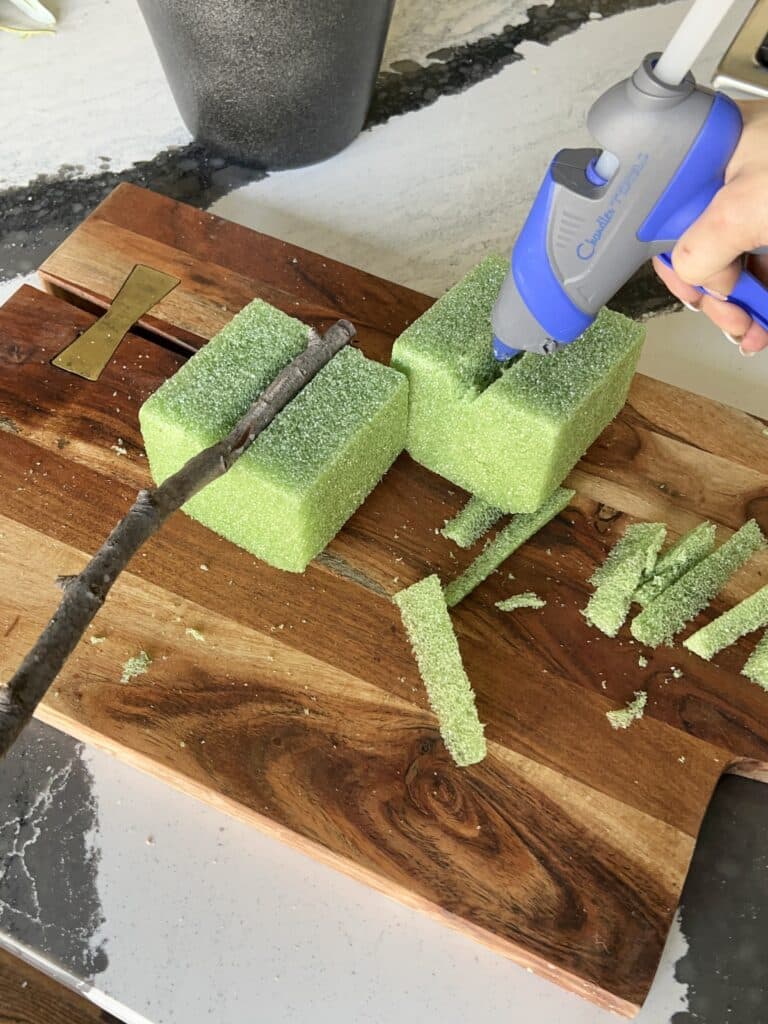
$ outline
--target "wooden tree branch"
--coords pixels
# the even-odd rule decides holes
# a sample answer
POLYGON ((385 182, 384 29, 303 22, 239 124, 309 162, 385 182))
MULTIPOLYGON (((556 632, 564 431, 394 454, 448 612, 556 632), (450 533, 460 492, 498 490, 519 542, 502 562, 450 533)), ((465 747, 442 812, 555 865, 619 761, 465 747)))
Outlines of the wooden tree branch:
POLYGON ((225 438, 196 455, 158 487, 140 492, 127 514, 113 529, 101 547, 78 576, 59 578, 63 594, 58 608, 14 675, 0 691, 0 757, 4 756, 25 726, 105 600, 115 581, 133 556, 172 514, 209 483, 225 474, 276 416, 355 334, 355 328, 348 321, 339 320, 322 337, 312 330, 307 348, 282 371, 251 406, 225 438))

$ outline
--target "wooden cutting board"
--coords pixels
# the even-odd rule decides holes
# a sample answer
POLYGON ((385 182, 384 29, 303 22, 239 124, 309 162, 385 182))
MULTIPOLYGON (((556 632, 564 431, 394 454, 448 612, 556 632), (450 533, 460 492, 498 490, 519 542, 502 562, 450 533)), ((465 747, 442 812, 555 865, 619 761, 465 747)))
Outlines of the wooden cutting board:
MULTIPOLYGON (((708 801, 724 770, 768 779, 768 695, 738 675, 751 643, 744 641, 708 665, 680 647, 649 652, 646 669, 627 631, 612 641, 589 629, 582 616, 591 572, 630 520, 666 520, 674 536, 709 517, 725 537, 751 515, 768 531, 768 442, 763 421, 638 375, 627 406, 572 474, 575 502, 454 611, 453 619, 490 744, 487 760, 467 770, 453 767, 441 742, 390 595, 432 571, 449 580, 477 553, 458 550, 436 531, 466 496, 404 455, 331 545, 300 577, 271 569, 179 513, 134 561, 40 710, 41 718, 227 810, 411 906, 421 908, 568 988, 629 1016, 637 1010, 651 985, 708 801), (625 732, 612 731, 604 714, 647 689, 647 715, 625 732), (531 588, 548 600, 545 610, 500 614, 495 600, 531 588), (142 648, 154 658, 148 674, 121 685, 121 665, 142 648)), ((321 327, 342 315, 356 322, 363 351, 385 360, 394 337, 432 301, 422 295, 131 186, 121 185, 45 263, 40 274, 55 296, 23 287, 0 312, 0 673, 8 676, 57 604, 56 575, 77 572, 149 478, 136 416, 144 399, 254 295, 321 327), (94 319, 84 306, 104 307, 137 261, 168 271, 182 282, 123 343, 99 382, 93 384, 53 368, 48 361, 94 319)), ((768 560, 763 554, 737 576, 714 612, 766 582, 768 560)))

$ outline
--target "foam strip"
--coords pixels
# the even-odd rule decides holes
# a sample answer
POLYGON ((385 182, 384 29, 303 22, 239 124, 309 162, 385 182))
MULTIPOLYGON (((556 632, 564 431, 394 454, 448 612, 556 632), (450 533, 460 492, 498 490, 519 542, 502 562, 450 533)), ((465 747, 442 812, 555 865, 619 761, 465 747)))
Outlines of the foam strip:
POLYGON ((517 549, 564 509, 576 493, 572 490, 558 488, 542 507, 535 512, 516 515, 485 548, 464 572, 447 586, 445 593, 447 606, 453 607, 470 593, 494 571, 517 549))
POLYGON ((589 601, 584 613, 588 622, 610 637, 615 636, 623 624, 629 611, 632 598, 641 580, 653 571, 657 556, 666 535, 666 525, 640 523, 630 525, 610 552, 604 564, 597 569, 591 579, 596 588, 589 601))
POLYGON ((721 615, 683 641, 684 646, 705 660, 709 660, 717 653, 735 642, 742 637, 768 624, 768 586, 765 586, 721 615))
POLYGON ((486 502, 477 496, 473 495, 456 515, 447 521, 441 531, 442 536, 455 542, 459 547, 466 549, 470 547, 492 527, 504 514, 502 510, 486 502))
POLYGON ((768 692, 768 630, 764 635, 747 661, 741 673, 768 692))
POLYGON ((393 599, 399 610, 410 640, 428 696, 430 705, 437 716, 441 735, 450 754, 457 765, 465 766, 477 763, 485 757, 487 752, 483 726, 478 719, 473 690, 464 669, 457 641, 448 612, 442 587, 437 575, 431 575, 396 594, 393 599))
POLYGON ((668 642, 715 597, 739 568, 744 565, 756 551, 765 546, 765 538, 755 520, 749 520, 719 548, 692 568, 640 612, 631 622, 631 631, 634 639, 653 647, 668 642))
POLYGON ((691 568, 714 550, 716 529, 713 523, 703 522, 682 537, 659 557, 651 577, 639 586, 633 598, 634 601, 644 607, 657 597, 669 586, 675 582, 691 568))

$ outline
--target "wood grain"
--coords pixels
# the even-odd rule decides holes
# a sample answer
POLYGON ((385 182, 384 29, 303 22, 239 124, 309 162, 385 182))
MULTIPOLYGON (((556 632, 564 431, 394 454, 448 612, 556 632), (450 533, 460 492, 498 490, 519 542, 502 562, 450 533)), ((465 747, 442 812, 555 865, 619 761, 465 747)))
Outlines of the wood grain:
MULTIPOLYGON (((582 618, 590 574, 628 521, 664 519, 676 535, 708 516, 724 538, 751 514, 768 530, 768 449, 761 421, 638 375, 627 406, 571 475, 578 494, 572 505, 454 611, 454 622, 489 740, 489 758, 471 769, 454 769, 440 742, 390 594, 432 570, 449 580, 477 553, 459 551, 435 529, 464 502, 464 494, 403 456, 323 555, 301 577, 272 570, 183 516, 177 516, 135 561, 95 623, 105 642, 81 646, 42 711, 43 717, 278 835, 370 884, 481 939, 493 948, 623 1014, 635 1013, 650 986, 710 795, 723 770, 768 775, 768 696, 737 675, 751 641, 742 642, 711 666, 680 647, 652 652, 644 669, 626 629, 615 642, 592 631, 582 618), (643 688, 649 695, 646 717, 625 733, 611 731, 604 714, 643 688), (549 602, 543 612, 499 613, 495 600, 532 588, 549 602), (155 659, 147 675, 126 686, 119 683, 121 663, 142 647, 155 659)), ((0 450, 0 669, 9 672, 57 602, 52 577, 78 569, 148 478, 136 413, 145 396, 183 362, 183 354, 131 333, 98 385, 52 370, 47 360, 93 319, 82 309, 26 287, 0 311, 0 421, 6 431, 0 450)), ((205 342, 229 314, 257 294, 317 324, 346 315, 358 323, 362 350, 380 359, 403 326, 430 304, 428 298, 129 186, 121 186, 45 264, 42 275, 60 293, 105 305, 135 262, 146 261, 183 279, 144 326, 189 348, 205 342)), ((768 579, 768 558, 762 555, 737 576, 709 615, 768 579)))
POLYGON ((102 1010, 79 995, 0 947, 0 1024, 120 1024, 116 1017, 102 1010))
MULTIPOLYGON (((673 908, 674 879, 690 858, 694 839, 688 833, 492 741, 488 758, 471 773, 452 766, 426 709, 285 643, 131 575, 119 582, 90 634, 105 640, 80 647, 44 712, 47 721, 71 730, 71 721, 94 723, 104 738, 103 723, 109 718, 109 741, 152 759, 155 765, 229 796, 245 818, 267 819, 304 837, 302 847, 352 859, 357 878, 386 877, 389 891, 408 892, 408 903, 429 909, 450 922, 457 917, 493 944, 502 936, 528 962, 548 960, 548 921, 556 922, 569 951, 557 968, 592 960, 590 984, 603 984, 615 968, 603 955, 605 945, 632 970, 655 954, 665 938, 659 924, 673 908), (119 683, 121 663, 143 646, 154 659, 147 675, 126 686, 119 683), (600 892, 593 906, 587 906, 597 843, 608 857, 600 869, 600 892), (514 893, 498 894, 499 878, 515 879, 514 893), (563 843, 570 853, 567 874, 558 869, 563 843), (564 826, 553 831, 546 823, 554 817, 564 826), (204 641, 189 638, 188 628, 201 632, 204 641), (625 918, 629 905, 634 909, 631 925, 625 918)), ((0 528, 9 544, 0 579, 20 581, 24 597, 13 605, 22 618, 13 633, 19 643, 29 643, 36 623, 53 609, 55 590, 34 585, 54 562, 66 572, 76 571, 83 562, 82 552, 2 518, 0 528)), ((677 773, 683 786, 703 787, 705 799, 718 774, 709 751, 690 741, 691 770, 677 773)), ((644 724, 650 743, 665 741, 652 722, 644 724)))

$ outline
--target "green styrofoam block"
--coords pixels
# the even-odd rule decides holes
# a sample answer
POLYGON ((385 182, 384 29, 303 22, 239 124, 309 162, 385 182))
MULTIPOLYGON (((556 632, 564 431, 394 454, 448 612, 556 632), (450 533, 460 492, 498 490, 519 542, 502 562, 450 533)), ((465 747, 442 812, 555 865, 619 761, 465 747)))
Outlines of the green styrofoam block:
POLYGON ((465 549, 470 547, 492 527, 504 514, 502 510, 489 504, 477 496, 471 496, 467 502, 457 514, 446 522, 441 531, 442 535, 453 541, 460 547, 465 549))
POLYGON ((641 580, 652 573, 658 553, 666 535, 666 526, 662 524, 639 523, 630 525, 612 549, 603 565, 596 570, 591 579, 596 588, 590 599, 584 612, 587 621, 607 635, 612 637, 616 635, 623 624, 629 611, 633 595, 641 580))
POLYGON ((494 537, 461 575, 446 586, 445 595, 448 606, 452 607, 469 594, 506 560, 509 556, 543 527, 566 507, 575 494, 573 490, 558 488, 540 508, 532 513, 519 513, 494 537))
POLYGON ((750 520, 711 554, 695 565, 640 612, 631 622, 631 633, 636 640, 654 647, 669 641, 715 597, 737 570, 746 563, 753 553, 765 545, 765 538, 755 520, 750 520))
POLYGON ((753 682, 760 686, 768 692, 768 630, 763 636, 745 664, 742 673, 753 682))
MULTIPOLYGON (((339 352, 288 405, 223 477, 213 482, 187 503, 183 511, 258 557, 282 569, 299 572, 321 551, 382 477, 404 446, 407 423, 407 380, 399 372, 365 358, 358 350, 348 347, 339 352)), ((160 483, 196 453, 223 437, 277 374, 307 346, 308 327, 258 299, 248 305, 143 404, 139 417, 153 479, 160 483)))
POLYGON ((765 586, 724 613, 683 641, 684 646, 704 659, 709 660, 718 652, 731 645, 742 637, 768 624, 768 586, 765 586))
POLYGON ((715 525, 709 522, 703 522, 680 538, 677 542, 659 556, 651 577, 639 586, 633 598, 634 601, 644 607, 657 597, 669 586, 714 550, 716 529, 715 525))
POLYGON ((393 599, 398 607, 412 646, 427 693, 430 704, 438 719, 441 735, 456 765, 465 766, 479 762, 485 757, 487 751, 483 725, 479 721, 472 687, 465 671, 439 578, 432 575, 397 593, 393 599))
POLYGON ((644 338, 644 327, 618 314, 604 309, 583 337, 548 357, 527 354, 503 368, 493 359, 490 313, 509 264, 507 260, 491 255, 441 298, 399 337, 393 348, 392 365, 407 374, 411 383, 407 451, 419 462, 489 503, 510 512, 532 512, 540 507, 624 404, 644 338))

